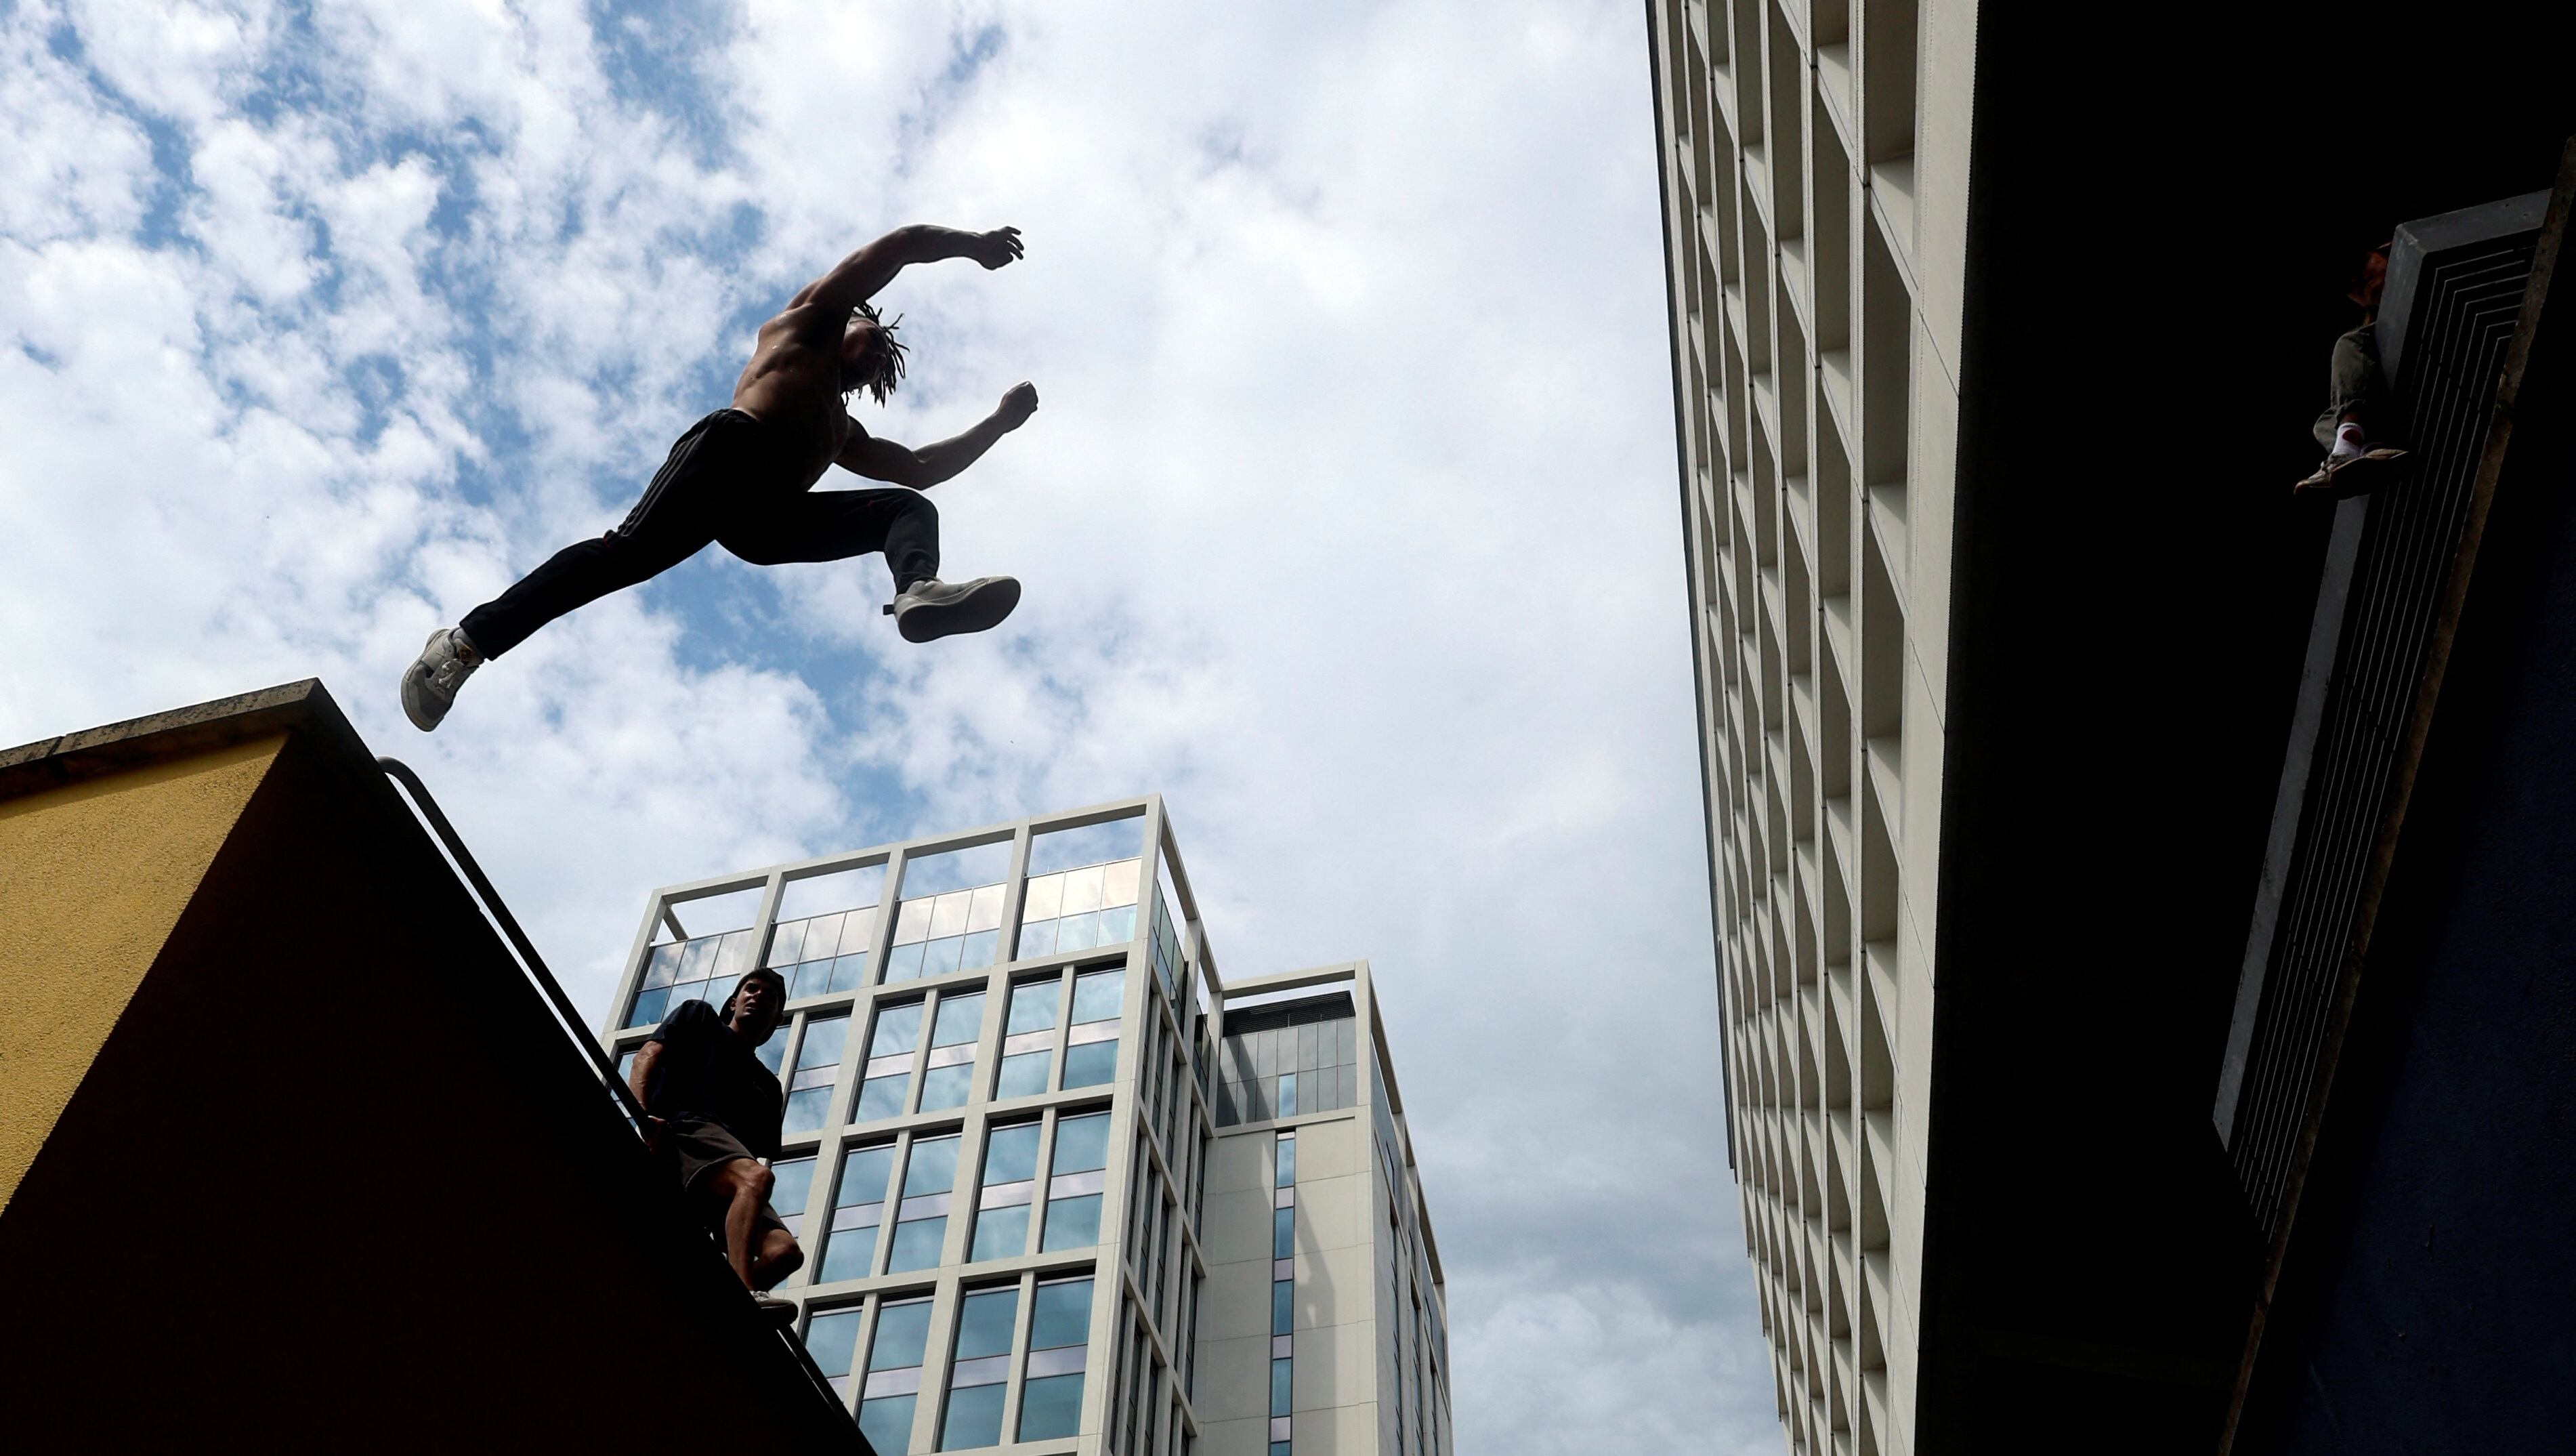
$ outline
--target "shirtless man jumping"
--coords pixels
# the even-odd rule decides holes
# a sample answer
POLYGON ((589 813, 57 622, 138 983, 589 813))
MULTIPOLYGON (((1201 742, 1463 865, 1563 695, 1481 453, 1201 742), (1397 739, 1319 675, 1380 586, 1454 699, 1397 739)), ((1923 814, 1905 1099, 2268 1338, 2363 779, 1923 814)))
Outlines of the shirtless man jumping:
POLYGON ((871 436, 846 413, 847 395, 863 389, 882 405, 904 374, 905 348, 869 300, 908 265, 963 257, 997 270, 1023 255, 1019 232, 1011 226, 980 233, 916 224, 896 230, 850 254, 760 327, 754 354, 737 380, 730 406, 708 415, 685 432, 623 523, 603 536, 567 546, 497 598, 434 633, 401 680, 402 707, 415 726, 427 732, 443 721, 465 679, 485 661, 505 654, 544 624, 608 593, 646 581, 716 542, 752 565, 834 561, 882 550, 892 572, 897 596, 885 609, 905 639, 916 642, 989 629, 1009 615, 1021 594, 1018 580, 1002 575, 953 584, 938 580, 937 512, 921 491, 956 476, 1036 411, 1038 394, 1028 382, 1011 388, 991 415, 955 438, 914 449, 871 436), (811 488, 830 464, 898 488, 816 491, 811 488))

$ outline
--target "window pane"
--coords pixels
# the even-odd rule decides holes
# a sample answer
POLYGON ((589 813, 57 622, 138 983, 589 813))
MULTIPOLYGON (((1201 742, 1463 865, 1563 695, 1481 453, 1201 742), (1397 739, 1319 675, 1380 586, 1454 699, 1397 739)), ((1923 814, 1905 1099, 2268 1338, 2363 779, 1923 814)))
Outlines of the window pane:
POLYGON ((1052 1053, 1042 1051, 1007 1056, 1002 1059, 995 1095, 998 1099, 1033 1095, 1045 1092, 1048 1088, 1048 1071, 1052 1053))
POLYGON ((1119 1042, 1111 1040, 1074 1045, 1067 1048, 1063 1086, 1068 1089, 1107 1084, 1114 1079, 1119 1042))
POLYGON ((775 1075, 782 1070, 782 1061, 788 1041, 787 1028, 783 1025, 774 1031, 755 1051, 755 1055, 765 1068, 775 1075))
POLYGON ((1295 1137, 1283 1134, 1276 1139, 1276 1164, 1275 1187, 1289 1187, 1295 1185, 1295 1137))
POLYGON ((869 1079, 863 1082, 858 1102, 852 1117, 852 1122, 869 1122, 902 1115, 910 1078, 909 1072, 890 1076, 869 1079))
POLYGON ((1009 1035, 1052 1029, 1056 1023, 1056 1016, 1061 995, 1061 979, 1051 978, 1047 980, 1015 983, 1011 989, 1005 1032, 1009 1035))
POLYGON ((895 1229, 892 1247, 887 1268, 889 1273, 904 1272, 937 1267, 941 1260, 946 1220, 944 1216, 898 1223, 895 1229))
POLYGON ((955 1359, 961 1361, 1010 1354, 1012 1346, 1018 1296, 1017 1285, 977 1292, 967 1294, 960 1304, 955 1359))
POLYGON ((983 1210, 977 1213, 972 1245, 969 1255, 970 1262, 1019 1256, 1027 1252, 1030 1206, 1024 1204, 983 1210))
POLYGON ((829 963, 829 978, 823 989, 830 993, 840 993, 854 990, 864 983, 867 955, 863 952, 842 954, 829 963))
POLYGON ((850 1149, 843 1157, 840 1182, 835 1199, 836 1208, 882 1202, 886 1195, 895 1157, 895 1147, 889 1143, 876 1146, 850 1149))
POLYGON ((771 1205, 793 1229, 802 1216, 808 1200, 815 1159, 808 1157, 774 1163, 772 1169, 775 1182, 769 1199, 771 1205))
POLYGON ((975 1043, 980 1033, 985 994, 977 993, 943 996, 940 1000, 931 1044, 935 1047, 975 1043))
POLYGON ((1292 1411, 1291 1360, 1285 1357, 1272 1360, 1270 1415, 1274 1417, 1291 1415, 1292 1411))
MULTIPOLYGON (((1096 911, 1065 915, 1056 921, 1056 951, 1067 951, 1088 949, 1097 944, 1098 916, 1096 911)), ((1077 1020, 1084 1019, 1077 1013, 1077 1020)))
POLYGON ((860 1310, 853 1308, 812 1316, 803 1340, 816 1365, 827 1375, 841 1375, 851 1370, 860 1319, 860 1310))
POLYGON ((913 1367, 921 1365, 924 1356, 932 1302, 927 1298, 885 1304, 881 1309, 868 1365, 870 1371, 913 1367))
POLYGON ((670 986, 676 978, 682 953, 681 944, 675 942, 652 946, 649 953, 646 970, 642 985, 647 988, 662 988, 670 986))
POLYGON ((1120 1013, 1125 972, 1121 969, 1087 973, 1077 977, 1071 1019, 1075 1024, 1116 1019, 1120 1013))
POLYGON ((1030 1345, 1033 1350, 1088 1344, 1092 1281, 1085 1278, 1044 1283, 1038 1286, 1033 1303, 1030 1345))
POLYGON ((957 1135, 914 1141, 902 1195, 906 1198, 951 1191, 955 1185, 959 1143, 957 1135))
POLYGON ((627 1027, 647 1026, 660 1022, 671 994, 670 988, 639 991, 632 1012, 626 1022, 627 1027))
POLYGON ((928 1070, 923 1075, 923 1088, 919 1106, 920 1111, 944 1110, 963 1106, 968 1099, 974 1068, 972 1061, 928 1070))
POLYGON ((803 1041, 799 1048, 796 1065, 800 1071, 821 1067, 836 1066, 840 1063, 845 1046, 848 1019, 846 1015, 811 1018, 807 1023, 803 1041))
POLYGON ((1043 1251, 1092 1247, 1100 1243, 1099 1230, 1102 1195, 1093 1195, 1053 1200, 1049 1203, 1042 1245, 1043 1251))
POLYGON ((1278 1117, 1294 1116, 1298 1110, 1297 1099, 1297 1075, 1287 1074, 1279 1077, 1278 1117))
POLYGON ((1133 905, 1103 909, 1099 914, 1099 930, 1095 944, 1105 946, 1122 944, 1134 939, 1136 911, 1133 905))
POLYGON ((886 958, 884 979, 890 983, 917 978, 922 974, 924 947, 921 943, 898 944, 890 950, 886 958))
POLYGON ((795 1135, 818 1130, 826 1125, 833 1087, 823 1086, 790 1093, 785 1106, 782 1130, 783 1135, 795 1135))
POLYGON ((1023 1442, 1074 1436, 1077 1431, 1082 1400, 1084 1374, 1075 1373, 1025 1381, 1018 1437, 1023 1442))
POLYGON ((1017 957, 1024 959, 1051 954, 1056 950, 1056 919, 1025 920, 1018 942, 1017 957))
POLYGON ((994 964, 998 942, 998 931, 988 929, 968 932, 960 943, 959 969, 986 969, 994 964))
POLYGON ((916 1049, 924 1007, 919 1001, 904 1005, 880 1008, 877 1014, 876 1025, 870 1044, 869 1056, 874 1057, 907 1053, 916 1049))
POLYGON ((866 1277, 870 1273, 879 1230, 875 1225, 829 1231, 826 1238, 824 1256, 816 1282, 825 1283, 866 1277))
POLYGON ((1274 1209, 1274 1259, 1292 1257, 1294 1253, 1293 1208, 1274 1209))
POLYGON ((1109 1115, 1104 1112, 1059 1119, 1052 1169, 1053 1176, 1105 1168, 1109 1123, 1109 1115))
POLYGON ((993 1128, 989 1134, 984 1164, 983 1181, 986 1186, 1027 1180, 1035 1177, 1041 1125, 1036 1121, 993 1128))
POLYGON ((968 1449, 998 1445, 1007 1386, 997 1383, 953 1390, 950 1394, 946 1419, 942 1428, 939 1449, 944 1451, 968 1449))
POLYGON ((969 898, 964 929, 969 935, 998 930, 1003 902, 1003 884, 993 884, 975 890, 969 898))
POLYGON ((1274 1281, 1271 1332, 1274 1336, 1293 1333, 1293 1282, 1286 1280, 1274 1281))
POLYGON ((906 1394, 866 1400, 861 1403, 858 1423, 871 1448, 881 1456, 899 1456, 909 1450, 917 1394, 906 1394))

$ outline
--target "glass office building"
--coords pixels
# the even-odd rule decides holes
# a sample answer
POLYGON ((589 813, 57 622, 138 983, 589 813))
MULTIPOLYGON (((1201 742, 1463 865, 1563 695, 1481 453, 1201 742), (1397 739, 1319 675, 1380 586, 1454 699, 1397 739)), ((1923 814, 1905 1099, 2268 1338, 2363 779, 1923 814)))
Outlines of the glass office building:
POLYGON ((789 1016, 760 1052, 784 1083, 787 1113, 773 1202, 805 1250, 806 1266, 776 1292, 800 1303, 803 1338, 881 1456, 1011 1445, 1039 1456, 1326 1456, 1450 1451, 1445 1313, 1438 1259, 1364 962, 1225 984, 1218 975, 1158 798, 1146 798, 669 887, 652 895, 605 1033, 622 1066, 672 1008, 696 998, 718 1005, 753 966, 774 967, 789 983, 789 1016))

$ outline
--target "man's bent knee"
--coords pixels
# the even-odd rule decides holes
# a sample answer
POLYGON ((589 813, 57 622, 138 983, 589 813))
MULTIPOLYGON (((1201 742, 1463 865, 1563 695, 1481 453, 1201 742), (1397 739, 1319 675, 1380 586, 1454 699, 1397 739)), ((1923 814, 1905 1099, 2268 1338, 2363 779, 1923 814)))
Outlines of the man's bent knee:
POLYGON ((775 1177, 771 1170, 753 1159, 737 1158, 720 1165, 706 1174, 706 1185, 711 1192, 729 1201, 748 1192, 754 1197, 765 1200, 774 1187, 775 1177))

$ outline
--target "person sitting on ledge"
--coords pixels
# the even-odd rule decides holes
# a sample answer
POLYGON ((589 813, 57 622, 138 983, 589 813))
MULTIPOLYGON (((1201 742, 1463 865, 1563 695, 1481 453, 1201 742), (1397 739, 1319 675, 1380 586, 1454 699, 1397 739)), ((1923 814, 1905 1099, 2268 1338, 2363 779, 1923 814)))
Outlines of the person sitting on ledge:
POLYGON ((2374 485, 2387 466, 2408 452, 2384 443, 2378 433, 2386 410, 2375 342, 2375 323, 2384 288, 2391 244, 2382 244, 2367 256, 2348 287, 2347 299, 2363 308, 2362 322, 2338 338, 2331 353, 2329 402, 2314 424, 2314 435, 2327 454, 2320 467, 2293 487, 2294 491, 2321 490, 2345 495, 2374 485))
POLYGON ((778 1213, 766 1202, 775 1178, 764 1162, 778 1153, 784 1108, 780 1081, 755 1054, 782 1021, 787 989, 777 971, 749 971, 719 1009, 691 1000, 669 1015, 637 1054, 628 1073, 629 1086, 647 1114, 645 1136, 655 1151, 674 1166, 684 1193, 711 1231, 720 1235, 736 1275, 774 1317, 793 1318, 794 1304, 765 1293, 804 1264, 804 1255, 778 1213))
POLYGON ((752 565, 837 561, 881 550, 893 575, 896 597, 884 609, 908 642, 987 630, 1009 616, 1020 596, 1019 581, 1006 575, 949 584, 940 580, 937 514, 922 492, 959 474, 1035 413, 1039 399, 1029 382, 1011 387, 991 415, 956 437, 916 449, 873 437, 847 414, 847 396, 864 389, 881 406, 905 373, 905 347, 869 300, 908 265, 962 257, 996 270, 1023 256, 1016 227, 978 233, 914 224, 863 246, 804 289, 759 328, 754 353, 737 380, 730 403, 685 431, 622 524, 600 537, 567 545, 499 597, 434 632, 400 681, 404 714, 423 732, 439 726, 468 675, 555 619, 609 593, 647 581, 716 542, 752 565), (832 464, 895 487, 815 492, 813 485, 832 464))

